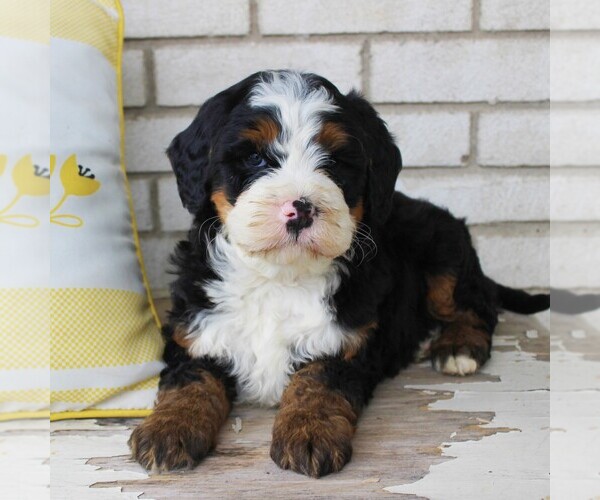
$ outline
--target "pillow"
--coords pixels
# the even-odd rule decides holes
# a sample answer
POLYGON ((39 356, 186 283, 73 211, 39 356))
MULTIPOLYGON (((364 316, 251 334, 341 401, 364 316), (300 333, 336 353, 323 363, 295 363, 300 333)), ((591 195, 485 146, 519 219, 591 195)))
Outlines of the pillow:
POLYGON ((50 393, 49 361, 50 357, 49 315, 50 307, 49 272, 50 266, 48 208, 50 188, 48 157, 50 142, 49 117, 50 103, 49 74, 49 19, 50 9, 46 2, 4 0, 0 20, 0 55, 5 68, 0 79, 0 107, 2 114, 0 121, 0 419, 48 416, 50 393))
MULTIPOLYGON (((23 404, 49 387, 51 419, 96 417, 145 416, 150 412, 156 395, 162 345, 157 316, 151 301, 141 259, 130 194, 124 169, 121 70, 123 23, 122 9, 117 0, 52 0, 49 50, 37 41, 2 38, 1 42, 19 47, 5 67, 22 66, 21 80, 37 78, 40 66, 50 65, 50 87, 43 78, 48 105, 44 117, 37 108, 39 100, 24 95, 11 95, 17 113, 35 113, 23 118, 24 129, 10 133, 10 125, 5 125, 10 137, 6 160, 3 184, 12 176, 12 190, 18 199, 2 216, 13 217, 0 230, 8 229, 7 240, 13 242, 12 263, 6 265, 15 277, 8 287, 1 283, 0 300, 10 315, 11 332, 2 336, 2 350, 8 349, 13 380, 19 381, 12 394, 0 395, 0 410, 8 409, 3 418, 19 416, 18 411, 45 412, 40 399, 33 405, 23 404), (31 357, 31 320, 36 317, 50 329, 49 356, 47 339, 44 353, 31 357), (50 144, 35 144, 33 122, 44 124, 47 138, 50 115, 50 144), (23 272, 37 255, 41 258, 35 278, 28 281, 23 272), (45 60, 32 65, 21 53, 40 51, 46 54, 45 60), (18 149, 12 146, 17 135, 26 138, 18 149), (47 239, 31 248, 32 235, 47 239), (50 316, 36 311, 41 300, 50 316), (43 355, 50 373, 44 377, 43 355), (25 202, 39 209, 26 211, 25 202), (51 115, 46 112, 52 102, 51 115)), ((19 0, 19 11, 34 12, 45 0, 19 0)), ((21 84, 15 80, 13 84, 15 90, 21 84)))

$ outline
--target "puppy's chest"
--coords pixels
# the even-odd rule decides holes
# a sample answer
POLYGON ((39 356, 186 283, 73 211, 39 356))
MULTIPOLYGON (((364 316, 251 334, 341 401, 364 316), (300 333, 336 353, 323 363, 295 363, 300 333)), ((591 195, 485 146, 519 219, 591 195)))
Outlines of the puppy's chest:
POLYGON ((227 274, 223 280, 211 282, 205 289, 216 306, 212 309, 199 313, 192 324, 194 330, 190 353, 195 356, 212 356, 227 362, 238 381, 238 396, 240 400, 269 405, 277 404, 296 364, 340 352, 347 340, 347 335, 336 322, 334 313, 329 304, 329 299, 334 287, 335 274, 329 273, 290 280, 267 279, 261 276, 241 272, 227 274))

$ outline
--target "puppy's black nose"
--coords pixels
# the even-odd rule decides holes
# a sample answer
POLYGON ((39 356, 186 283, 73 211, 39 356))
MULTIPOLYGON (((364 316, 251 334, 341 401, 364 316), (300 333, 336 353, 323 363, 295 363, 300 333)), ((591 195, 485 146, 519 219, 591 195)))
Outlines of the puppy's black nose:
POLYGON ((313 205, 309 201, 304 198, 291 202, 294 208, 295 208, 300 216, 308 216, 312 217, 313 205))
POLYGON ((288 221, 286 225, 289 232, 295 233, 297 235, 303 229, 310 227, 312 224, 315 210, 312 204, 304 198, 292 202, 293 212, 289 214, 288 221))

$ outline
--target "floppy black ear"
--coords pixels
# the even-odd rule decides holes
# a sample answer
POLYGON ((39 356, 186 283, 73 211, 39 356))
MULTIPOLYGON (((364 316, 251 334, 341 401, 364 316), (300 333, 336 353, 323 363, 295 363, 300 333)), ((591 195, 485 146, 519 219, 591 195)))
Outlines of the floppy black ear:
POLYGON ((203 104, 190 126, 175 137, 167 149, 167 155, 170 161, 177 180, 178 191, 184 207, 193 214, 197 213, 208 201, 210 197, 212 174, 212 151, 224 127, 233 108, 243 100, 252 84, 258 78, 256 73, 211 98, 203 104))
POLYGON ((167 154, 176 177, 179 194, 184 207, 192 213, 196 213, 205 203, 210 189, 209 185, 211 177, 209 173, 212 142, 216 132, 222 125, 226 117, 226 111, 220 96, 215 96, 204 104, 191 124, 174 138, 167 150, 167 154))
POLYGON ((386 124, 371 105, 358 92, 352 91, 347 96, 361 119, 361 128, 364 132, 362 139, 363 146, 369 159, 367 189, 365 204, 367 212, 372 220, 386 221, 392 208, 392 200, 398 175, 402 167, 401 153, 388 129, 386 124))

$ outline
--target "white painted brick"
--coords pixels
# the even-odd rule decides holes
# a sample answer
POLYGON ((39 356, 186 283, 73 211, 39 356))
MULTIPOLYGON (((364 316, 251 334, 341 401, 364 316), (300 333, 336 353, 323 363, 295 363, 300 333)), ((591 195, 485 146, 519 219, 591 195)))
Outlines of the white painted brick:
POLYGON ((153 229, 153 225, 151 201, 151 186, 149 180, 131 180, 129 182, 134 205, 137 227, 139 231, 149 231, 153 229))
POLYGON ((490 171, 474 174, 457 171, 432 175, 429 171, 404 171, 399 178, 402 185, 399 189, 413 197, 426 199, 438 205, 448 208, 456 217, 466 217, 469 224, 511 221, 546 221, 549 216, 549 176, 547 172, 525 172, 515 173, 503 171, 495 172, 490 171))
POLYGON ((143 117, 126 120, 126 158, 128 171, 139 172, 171 171, 171 167, 165 151, 175 135, 186 128, 193 121, 193 115, 172 117, 143 117))
POLYGON ((551 30, 591 30, 600 29, 600 2, 597 0, 552 0, 551 17, 551 30))
POLYGON ((550 113, 544 109, 539 111, 509 111, 482 113, 479 118, 478 145, 479 165, 496 166, 550 165, 550 113))
POLYGON ((142 50, 128 50, 123 51, 123 59, 122 63, 123 73, 123 98, 125 107, 140 107, 146 105, 146 90, 144 60, 144 54, 142 50))
POLYGON ((377 102, 419 102, 536 101, 549 99, 549 53, 548 40, 542 37, 533 39, 495 39, 428 41, 388 41, 374 42, 371 47, 371 91, 373 100, 377 102))
POLYGON ((177 189, 175 177, 172 177, 160 179, 158 183, 159 213, 162 231, 186 231, 190 228, 192 220, 191 214, 183 208, 177 189))
POLYGON ((584 110, 560 111, 551 111, 551 166, 600 166, 600 137, 599 132, 600 110, 584 110))
POLYGON ((382 116, 394 135, 402 153, 404 166, 410 167, 437 166, 462 166, 467 162, 470 149, 470 118, 469 113, 407 113, 382 116))
POLYGON ((259 70, 289 68, 315 72, 329 79, 342 90, 348 90, 352 87, 360 87, 361 56, 361 43, 326 43, 322 42, 290 43, 248 42, 241 44, 229 44, 225 46, 175 46, 160 48, 155 51, 155 61, 158 105, 182 106, 201 103, 216 93, 259 70))
POLYGON ((144 260, 144 265, 153 294, 156 297, 165 295, 164 291, 168 289, 171 282, 175 279, 173 275, 167 272, 173 268, 169 262, 169 258, 173 251, 176 244, 179 239, 170 236, 164 235, 159 238, 151 237, 146 237, 142 235, 140 239, 141 247, 144 260))
POLYGON ((259 26, 262 34, 304 34, 376 32, 466 31, 471 29, 471 0, 455 0, 451 2, 436 0, 327 0, 305 0, 301 1, 277 0, 262 0, 258 3, 259 11, 259 26))
POLYGON ((125 37, 131 38, 179 37, 200 36, 231 35, 242 35, 248 33, 250 24, 249 15, 249 0, 123 0, 123 5, 125 16, 125 37))
POLYGON ((600 36, 589 37, 591 36, 566 37, 559 34, 552 37, 551 46, 551 96, 553 101, 583 101, 600 99, 600 36))
POLYGON ((549 29, 550 25, 550 4, 549 0, 481 0, 481 6, 480 23, 483 30, 542 30, 549 29))
POLYGON ((483 270, 486 275, 498 282, 505 285, 520 288, 545 288, 550 286, 550 240, 547 228, 536 231, 523 231, 517 226, 508 225, 500 231, 483 231, 482 234, 472 230, 474 243, 478 251, 483 270))
POLYGON ((598 248, 600 248, 600 230, 591 228, 579 228, 574 231, 567 228, 564 232, 562 229, 553 227, 551 243, 552 247, 551 272, 552 286, 559 288, 600 288, 600 267, 598 263, 598 248))
POLYGON ((582 170, 574 169, 552 170, 550 185, 551 189, 551 221, 600 221, 600 169, 586 169, 582 170))

